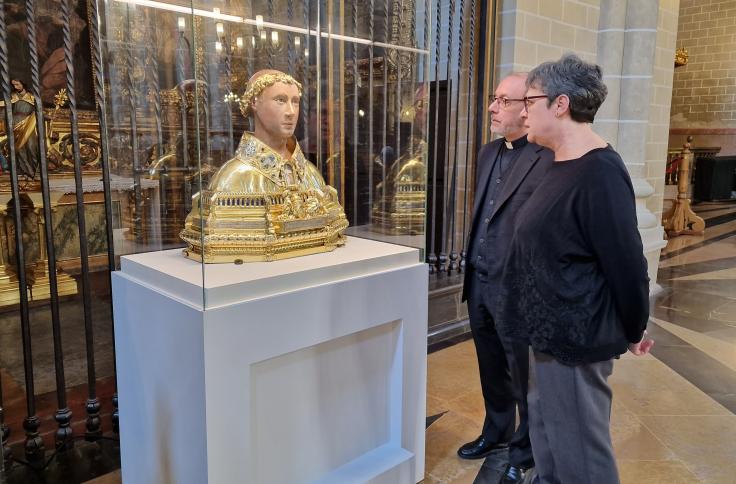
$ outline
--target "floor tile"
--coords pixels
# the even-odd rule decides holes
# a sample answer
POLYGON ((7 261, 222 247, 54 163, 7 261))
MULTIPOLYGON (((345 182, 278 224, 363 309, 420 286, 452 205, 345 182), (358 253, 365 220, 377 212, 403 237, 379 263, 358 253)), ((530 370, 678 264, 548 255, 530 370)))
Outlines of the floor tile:
POLYGON ((439 398, 430 394, 427 395, 426 416, 429 417, 444 412, 449 408, 445 400, 439 398))
MULTIPOLYGON (((719 302, 708 308, 696 305, 689 307, 681 301, 676 303, 668 302, 651 309, 651 316, 676 324, 701 333, 710 333, 722 330, 732 328, 727 322, 717 320, 713 318, 712 308, 722 306, 728 302, 721 299, 719 302)), ((703 297, 708 297, 708 295, 703 295, 703 297)))
POLYGON ((707 239, 702 235, 682 235, 680 236, 674 237, 667 240, 667 244, 660 254, 665 256, 671 253, 679 251, 703 242, 707 239))
MULTIPOLYGON (((736 328, 736 300, 735 300, 713 309, 712 314, 713 319, 724 322, 730 325, 734 325, 736 328)), ((736 289, 736 286, 733 288, 736 289)))
POLYGON ((726 257, 732 257, 736 256, 736 238, 732 236, 719 241, 709 244, 694 250, 685 252, 674 257, 668 258, 661 261, 661 265, 665 267, 669 266, 689 263, 709 261, 719 259, 726 257))
MULTIPOLYGON (((736 264, 736 257, 729 256, 727 257, 721 257, 704 261, 677 263, 667 266, 660 267, 657 274, 664 280, 679 276, 699 274, 733 268, 736 264), (670 271, 674 274, 670 277, 667 275, 670 271)), ((665 261, 661 261, 663 264, 665 261)))
POLYGON ((618 461, 621 484, 693 484, 702 482, 683 464, 678 461, 649 461, 627 460, 618 461))
POLYGON ((674 312, 680 312, 687 316, 696 317, 707 319, 713 309, 727 304, 734 300, 727 297, 693 291, 678 290, 674 289, 664 297, 656 299, 657 309, 665 309, 674 312))
POLYGON ((656 461, 674 459, 674 454, 645 427, 637 416, 620 404, 614 404, 611 419, 611 435, 617 460, 628 459, 656 461))
MULTIPOLYGON (((736 371, 736 343, 725 341, 709 334, 705 334, 698 332, 658 319, 654 319, 655 323, 664 328, 667 332, 675 335, 706 354, 711 356, 724 365, 728 366, 731 370, 736 371)), ((655 338, 657 346, 661 344, 659 340, 655 338)), ((736 327, 733 331, 736 332, 736 327)))
POLYGON ((445 400, 472 390, 480 389, 477 361, 472 341, 467 341, 432 354, 428 356, 428 375, 427 394, 445 400))
POLYGON ((698 211, 698 215, 703 218, 706 222, 722 215, 731 214, 734 212, 734 209, 730 207, 724 207, 720 208, 714 208, 704 211, 698 211))
POLYGON ((653 354, 669 367, 668 370, 675 371, 682 377, 732 412, 736 413, 736 406, 732 395, 736 395, 736 372, 717 360, 694 347, 654 347, 653 354))
POLYGON ((658 275, 657 279, 658 283, 663 284, 667 281, 678 278, 700 273, 704 271, 698 271, 688 270, 684 269, 682 265, 674 265, 667 267, 660 267, 658 271, 658 275))
MULTIPOLYGON (((647 331, 649 335, 655 342, 655 347, 668 346, 688 346, 691 344, 677 335, 659 325, 659 322, 664 322, 663 320, 652 317, 647 327, 647 331)), ((671 325, 680 329, 682 327, 678 325, 671 325)))
POLYGON ((736 301, 736 279, 725 279, 721 280, 705 279, 687 279, 690 277, 698 277, 701 275, 692 275, 687 278, 679 278, 667 281, 658 281, 662 284, 665 284, 668 288, 672 289, 673 294, 681 294, 683 291, 688 292, 711 295, 722 297, 729 301, 736 301))
POLYGON ((716 402, 660 361, 650 361, 620 360, 615 363, 613 375, 608 379, 613 389, 613 400, 620 402, 631 412, 636 415, 730 415, 729 410, 716 402))
POLYGON ((725 341, 731 344, 736 344, 736 327, 730 324, 715 328, 703 333, 720 340, 725 341))
POLYGON ((645 425, 661 440, 665 443, 696 477, 707 483, 728 483, 733 484, 736 477, 736 439, 732 438, 736 433, 736 415, 728 416, 683 416, 679 417, 645 416, 641 417, 645 425))
POLYGON ((693 275, 679 277, 674 280, 736 280, 736 267, 732 267, 730 268, 720 270, 693 275))
POLYGON ((484 401, 481 390, 479 389, 471 391, 468 391, 449 401, 448 404, 450 408, 477 423, 478 434, 482 427, 485 417, 485 408, 484 401))
POLYGON ((483 462, 482 460, 464 460, 459 458, 456 453, 458 448, 464 443, 477 438, 477 429, 474 421, 452 411, 443 416, 427 429, 426 438, 425 477, 433 479, 427 482, 445 483, 456 482, 460 479, 470 479, 469 483, 475 478, 483 462))

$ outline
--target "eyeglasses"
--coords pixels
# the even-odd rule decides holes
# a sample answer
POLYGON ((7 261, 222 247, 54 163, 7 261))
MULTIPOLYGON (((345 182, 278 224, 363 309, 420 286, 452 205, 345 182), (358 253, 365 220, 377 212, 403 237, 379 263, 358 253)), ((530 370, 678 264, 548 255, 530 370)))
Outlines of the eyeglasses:
POLYGON ((503 108, 507 108, 508 107, 510 103, 517 101, 521 102, 524 99, 515 99, 502 97, 498 97, 494 95, 490 95, 489 98, 489 105, 495 103, 493 102, 498 102, 499 106, 503 108))
POLYGON ((543 94, 542 95, 528 96, 526 96, 522 99, 524 103, 526 109, 527 109, 533 104, 532 100, 540 99, 543 98, 547 98, 547 95, 543 94))

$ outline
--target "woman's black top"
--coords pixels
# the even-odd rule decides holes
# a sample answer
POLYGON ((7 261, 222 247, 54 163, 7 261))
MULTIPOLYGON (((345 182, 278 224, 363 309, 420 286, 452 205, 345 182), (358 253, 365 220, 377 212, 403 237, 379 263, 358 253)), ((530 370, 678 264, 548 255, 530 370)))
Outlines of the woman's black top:
POLYGON ((649 316, 647 264, 638 230, 633 186, 621 157, 609 146, 591 151, 577 159, 555 162, 537 189, 519 212, 504 272, 497 321, 498 329, 504 336, 528 341, 535 350, 550 355, 564 364, 579 364, 606 360, 626 352, 629 343, 641 341, 649 316))

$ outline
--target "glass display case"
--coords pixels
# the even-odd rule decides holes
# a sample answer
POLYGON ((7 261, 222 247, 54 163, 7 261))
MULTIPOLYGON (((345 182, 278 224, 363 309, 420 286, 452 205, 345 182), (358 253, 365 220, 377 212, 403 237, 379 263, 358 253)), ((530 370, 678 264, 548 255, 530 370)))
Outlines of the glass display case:
POLYGON ((178 256, 203 261, 202 278, 215 277, 210 267, 288 258, 337 249, 353 236, 417 247, 423 260, 426 215, 429 42, 430 21, 424 1, 295 0, 201 1, 108 0, 100 12, 101 85, 104 91, 101 126, 108 150, 111 177, 120 187, 115 205, 115 255, 176 250, 178 256))

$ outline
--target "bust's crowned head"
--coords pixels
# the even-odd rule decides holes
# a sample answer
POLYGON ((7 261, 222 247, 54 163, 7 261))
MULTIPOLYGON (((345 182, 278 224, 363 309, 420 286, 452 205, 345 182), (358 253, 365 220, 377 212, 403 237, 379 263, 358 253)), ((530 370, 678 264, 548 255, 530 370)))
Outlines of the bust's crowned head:
POLYGON ((291 76, 278 70, 266 69, 257 72, 250 78, 245 92, 240 101, 241 112, 245 115, 253 115, 255 123, 255 135, 260 138, 259 132, 266 134, 270 137, 291 137, 295 129, 299 114, 299 105, 302 92, 302 85, 291 76))

